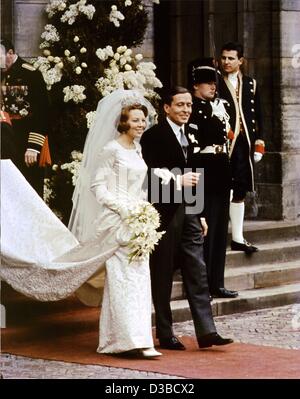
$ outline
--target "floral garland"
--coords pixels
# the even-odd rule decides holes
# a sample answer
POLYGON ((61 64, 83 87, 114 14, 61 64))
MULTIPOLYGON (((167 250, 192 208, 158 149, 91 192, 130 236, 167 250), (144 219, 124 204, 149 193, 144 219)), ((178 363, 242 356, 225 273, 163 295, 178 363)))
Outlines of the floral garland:
POLYGON ((95 85, 103 97, 118 89, 131 89, 135 88, 141 90, 147 98, 158 98, 153 88, 161 88, 162 84, 156 76, 154 71, 157 67, 151 62, 139 62, 143 59, 143 55, 139 53, 134 56, 132 50, 127 48, 127 46, 119 46, 115 53, 110 45, 102 49, 101 48, 97 49, 96 54, 101 61, 108 63, 108 67, 104 69, 104 76, 98 79, 95 85))

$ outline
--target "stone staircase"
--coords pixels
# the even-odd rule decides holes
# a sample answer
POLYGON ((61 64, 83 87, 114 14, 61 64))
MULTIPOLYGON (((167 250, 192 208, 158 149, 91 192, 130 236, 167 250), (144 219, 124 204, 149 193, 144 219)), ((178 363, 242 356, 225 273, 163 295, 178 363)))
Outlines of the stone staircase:
MULTIPOLYGON (((228 251, 225 278, 225 286, 230 289, 239 290, 239 297, 232 299, 214 299, 212 303, 213 314, 217 316, 296 303, 300 303, 300 224, 277 221, 251 222, 247 221, 245 225, 245 237, 259 247, 259 252, 247 257, 243 252, 228 251)), ((6 306, 8 319, 16 313, 16 309, 21 309, 21 314, 17 311, 18 318, 27 317, 30 312, 31 305, 33 300, 18 293, 1 281, 1 295, 2 303, 6 306)), ((40 310, 42 315, 52 312, 54 307, 57 314, 68 312, 81 314, 86 308, 76 297, 72 296, 61 301, 45 303, 39 301, 35 305, 35 311, 40 310)), ((172 295, 173 321, 177 322, 191 320, 190 310, 183 289, 182 281, 174 281, 172 295)))
MULTIPOLYGON (((245 238, 259 247, 259 252, 247 256, 242 252, 228 250, 226 261, 225 284, 226 288, 239 291, 239 297, 232 299, 214 299, 212 303, 213 313, 216 316, 284 305, 300 302, 300 224, 281 221, 246 221, 245 226, 245 238)), ((174 282, 172 293, 172 309, 175 322, 190 320, 191 316, 182 283, 179 279, 174 282)), ((229 233, 229 243, 232 238, 229 233)))

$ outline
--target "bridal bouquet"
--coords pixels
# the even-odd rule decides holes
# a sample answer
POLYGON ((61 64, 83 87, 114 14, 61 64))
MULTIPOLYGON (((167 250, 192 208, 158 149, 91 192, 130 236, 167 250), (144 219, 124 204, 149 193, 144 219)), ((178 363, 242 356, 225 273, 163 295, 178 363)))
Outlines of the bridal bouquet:
POLYGON ((131 236, 128 246, 130 247, 129 262, 137 260, 144 260, 152 251, 165 232, 158 232, 157 229, 160 225, 160 219, 159 214, 153 206, 148 202, 144 201, 140 201, 133 205, 129 210, 129 214, 125 221, 128 225, 131 236))

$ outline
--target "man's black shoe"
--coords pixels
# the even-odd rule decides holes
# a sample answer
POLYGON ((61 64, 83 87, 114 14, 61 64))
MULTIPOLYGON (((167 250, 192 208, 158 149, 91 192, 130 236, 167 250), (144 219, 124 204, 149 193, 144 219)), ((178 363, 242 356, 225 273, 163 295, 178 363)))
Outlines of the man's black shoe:
POLYGON ((233 340, 229 338, 223 338, 217 333, 212 333, 203 336, 199 338, 198 339, 199 348, 205 348, 210 347, 214 345, 218 346, 225 345, 233 343, 233 340))
POLYGON ((236 251, 242 251, 249 255, 253 253, 258 251, 258 248, 254 246, 250 243, 245 240, 244 239, 244 243, 239 243, 232 240, 231 243, 231 250, 236 251))
POLYGON ((169 338, 167 338, 159 339, 160 345, 160 347, 164 349, 179 350, 185 350, 185 346, 179 341, 177 337, 173 336, 169 338))
POLYGON ((211 293, 212 297, 217 298, 234 298, 238 296, 238 292, 237 291, 229 290, 225 288, 220 288, 215 291, 211 293))

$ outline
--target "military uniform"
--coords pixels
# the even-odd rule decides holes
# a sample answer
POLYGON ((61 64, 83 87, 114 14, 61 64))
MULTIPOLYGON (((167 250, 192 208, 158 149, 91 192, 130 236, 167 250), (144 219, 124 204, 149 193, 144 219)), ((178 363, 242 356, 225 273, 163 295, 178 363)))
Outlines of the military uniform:
MULTIPOLYGON (((12 124, 15 140, 16 164, 24 176, 38 193, 42 196, 43 192, 43 188, 44 168, 39 167, 38 163, 33 165, 28 167, 25 163, 24 156, 27 149, 32 149, 40 153, 44 145, 48 127, 47 115, 49 111, 48 99, 46 86, 41 73, 35 69, 32 65, 27 63, 22 58, 18 57, 11 67, 1 75, 1 109, 9 114, 12 124)), ((40 156, 38 154, 38 162, 40 156)))
POLYGON ((209 287, 211 294, 217 292, 219 288, 224 288, 224 274, 229 214, 229 204, 231 181, 231 177, 229 159, 227 147, 227 135, 228 125, 225 118, 220 118, 213 114, 212 102, 193 97, 193 111, 188 124, 198 130, 194 137, 188 137, 193 147, 193 151, 192 164, 194 168, 204 168, 204 213, 208 226, 208 233, 204 243, 204 256, 207 267, 209 287))
POLYGON ((254 151, 264 153, 264 142, 262 139, 262 132, 263 130, 260 100, 255 79, 242 75, 240 71, 237 75, 238 82, 236 88, 232 85, 227 77, 220 81, 219 88, 220 97, 228 101, 230 105, 229 109, 230 121, 234 136, 230 150, 230 155, 232 171, 234 199, 238 200, 244 200, 247 191, 254 191, 253 158, 254 151))

